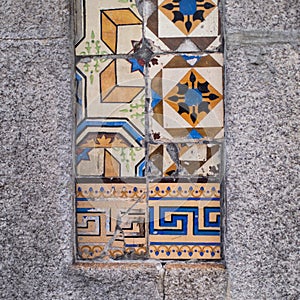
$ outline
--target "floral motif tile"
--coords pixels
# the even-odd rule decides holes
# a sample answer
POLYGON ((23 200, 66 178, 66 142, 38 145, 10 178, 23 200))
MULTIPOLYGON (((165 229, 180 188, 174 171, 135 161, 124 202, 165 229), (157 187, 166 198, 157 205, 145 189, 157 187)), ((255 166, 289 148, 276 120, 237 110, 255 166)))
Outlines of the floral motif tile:
POLYGON ((137 9, 135 2, 131 0, 127 1, 117 0, 84 0, 80 1, 78 0, 76 7, 77 11, 76 42, 76 55, 79 56, 94 55, 117 54, 127 54, 131 52, 133 48, 132 43, 135 41, 140 41, 142 38, 142 19, 137 9))
POLYGON ((104 259, 111 258, 115 259, 123 257, 128 258, 141 257, 145 256, 147 249, 146 234, 147 226, 145 221, 146 215, 146 191, 145 184, 141 183, 95 183, 82 181, 77 183, 76 188, 76 208, 77 230, 77 246, 79 256, 83 259, 89 259, 100 258, 104 259))
POLYGON ((223 59, 222 54, 218 53, 213 54, 195 55, 164 55, 157 58, 157 65, 153 66, 150 70, 152 97, 151 102, 151 119, 150 123, 152 136, 153 141, 177 142, 205 139, 213 139, 215 140, 223 138, 223 59))
POLYGON ((150 144, 149 149, 148 177, 172 177, 176 178, 181 177, 191 178, 192 177, 219 177, 221 170, 221 144, 201 144, 197 143, 189 144, 184 143, 178 144, 172 144, 150 144))
POLYGON ((221 257, 220 222, 220 185, 216 183, 208 183, 204 184, 196 183, 152 183, 149 187, 149 250, 151 258, 162 259, 218 259, 221 257))
POLYGON ((146 37, 154 42, 155 45, 166 51, 170 50, 185 51, 205 51, 214 51, 218 50, 221 44, 221 31, 219 21, 219 17, 218 0, 152 0, 154 8, 152 13, 147 20, 146 33, 146 37))

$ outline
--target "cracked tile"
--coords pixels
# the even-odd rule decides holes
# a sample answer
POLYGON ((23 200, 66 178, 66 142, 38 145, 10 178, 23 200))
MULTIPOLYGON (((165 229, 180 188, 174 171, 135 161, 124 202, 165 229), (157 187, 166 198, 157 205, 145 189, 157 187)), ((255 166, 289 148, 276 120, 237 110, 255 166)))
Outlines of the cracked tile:
POLYGON ((80 61, 77 65, 77 119, 76 142, 76 169, 77 175, 95 175, 103 177, 139 177, 144 176, 145 162, 144 134, 145 130, 145 102, 144 81, 141 69, 137 70, 134 66, 135 62, 131 59, 95 59, 88 61, 80 61))
POLYGON ((175 178, 184 177, 188 178, 195 177, 217 177, 221 176, 221 144, 215 144, 182 143, 174 144, 151 144, 149 147, 149 164, 148 177, 166 177, 175 178))
POLYGON ((76 208, 77 230, 77 246, 79 256, 83 259, 91 259, 100 258, 104 259, 111 258, 115 259, 126 258, 136 258, 145 256, 147 252, 146 233, 147 227, 145 222, 146 208, 146 189, 145 184, 141 183, 112 183, 114 184, 78 182, 76 186, 76 208))

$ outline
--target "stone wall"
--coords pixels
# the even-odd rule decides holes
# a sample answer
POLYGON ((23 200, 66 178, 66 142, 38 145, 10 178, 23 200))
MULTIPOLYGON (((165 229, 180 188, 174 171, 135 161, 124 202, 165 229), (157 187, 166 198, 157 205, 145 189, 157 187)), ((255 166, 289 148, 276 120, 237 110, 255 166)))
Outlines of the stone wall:
POLYGON ((159 262, 149 261, 140 263, 74 264, 73 172, 72 161, 73 153, 74 97, 73 26, 70 0, 17 1, 3 0, 0 4, 0 68, 1 125, 0 172, 1 207, 0 211, 1 239, 0 274, 1 278, 0 297, 4 299, 253 299, 296 299, 300 296, 297 281, 299 270, 297 251, 297 234, 299 182, 299 84, 299 61, 298 57, 299 41, 299 4, 295 0, 265 1, 259 0, 223 1, 225 16, 226 92, 226 187, 227 195, 224 227, 225 261, 220 264, 186 264, 170 263, 163 266, 159 262))

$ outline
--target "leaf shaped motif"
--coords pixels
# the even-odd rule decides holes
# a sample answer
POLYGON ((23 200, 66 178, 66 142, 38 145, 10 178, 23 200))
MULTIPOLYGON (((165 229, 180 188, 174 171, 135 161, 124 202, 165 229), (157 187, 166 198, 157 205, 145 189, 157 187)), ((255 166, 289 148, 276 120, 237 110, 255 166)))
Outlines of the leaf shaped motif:
POLYGON ((196 77, 194 73, 192 72, 191 72, 190 76, 189 80, 190 78, 191 83, 194 83, 196 81, 196 77))
POLYGON ((192 24, 190 20, 188 20, 185 24, 185 26, 188 32, 189 32, 192 26, 192 24))
POLYGON ((207 97, 211 100, 215 100, 219 98, 218 96, 212 93, 207 97))
POLYGON ((168 98, 168 99, 172 101, 177 102, 179 99, 179 97, 175 95, 168 98))
POLYGON ((176 92, 180 95, 183 95, 187 92, 188 88, 187 84, 179 84, 177 85, 178 91, 176 92))
POLYGON ((184 16, 181 12, 177 11, 173 11, 174 18, 173 18, 172 22, 176 23, 178 21, 184 21, 184 16))
POLYGON ((205 10, 206 9, 210 9, 216 6, 214 6, 214 5, 208 2, 207 1, 204 5, 205 10))
POLYGON ((197 86, 198 90, 202 93, 209 93, 208 84, 207 80, 206 82, 202 83, 198 82, 197 86))
POLYGON ((203 15, 204 11, 203 10, 199 10, 195 12, 193 16, 193 21, 200 20, 202 22, 204 21, 204 17, 203 15))
POLYGON ((178 108, 178 113, 181 114, 185 113, 189 114, 189 108, 187 104, 183 103, 179 103, 178 106, 179 110, 178 108))
POLYGON ((168 10, 173 10, 174 9, 174 5, 171 3, 169 3, 163 6, 162 7, 168 10))
POLYGON ((202 102, 198 105, 198 113, 203 112, 203 111, 207 113, 209 113, 209 110, 210 112, 208 105, 209 107, 209 103, 204 101, 202 102))

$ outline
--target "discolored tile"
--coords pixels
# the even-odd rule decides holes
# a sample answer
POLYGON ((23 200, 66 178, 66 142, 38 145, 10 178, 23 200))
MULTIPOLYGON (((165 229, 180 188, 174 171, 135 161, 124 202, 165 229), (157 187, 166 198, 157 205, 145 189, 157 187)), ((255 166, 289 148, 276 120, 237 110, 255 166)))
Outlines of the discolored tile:
POLYGON ((211 51, 215 51, 219 49, 221 44, 221 31, 219 17, 218 0, 207 0, 203 1, 191 0, 152 0, 153 10, 147 21, 146 32, 146 37, 154 42, 154 44, 163 50, 194 51, 204 50, 211 51))
POLYGON ((145 156, 144 142, 145 122, 145 102, 144 81, 143 74, 141 69, 137 70, 133 67, 133 61, 122 59, 98 59, 87 61, 79 61, 77 65, 77 73, 76 77, 77 81, 77 119, 76 142, 76 167, 77 175, 84 176, 93 175, 103 177, 127 177, 144 176, 145 156))
POLYGON ((216 183, 151 183, 149 187, 149 240, 150 246, 149 250, 151 258, 160 259, 221 259, 220 218, 220 185, 216 183))
POLYGON ((222 139, 224 134, 223 125, 223 61, 223 55, 218 53, 207 55, 164 55, 157 57, 157 65, 150 68, 151 87, 152 95, 150 113, 150 129, 153 141, 174 142, 179 142, 195 140, 208 139, 213 140, 222 139))
POLYGON ((76 7, 77 16, 76 33, 76 55, 79 56, 95 55, 118 54, 129 54, 133 49, 133 43, 142 39, 142 19, 138 12, 135 1, 103 0, 82 0, 84 1, 77 0, 76 7))
POLYGON ((113 259, 143 257, 147 251, 146 235, 147 226, 145 222, 146 202, 145 204, 146 192, 146 186, 142 183, 135 183, 131 182, 105 184, 107 183, 79 182, 76 186, 76 208, 77 230, 77 246, 79 256, 83 259, 91 259, 100 258, 104 259, 113 258, 113 259))
POLYGON ((221 144, 207 144, 191 143, 187 144, 183 143, 177 144, 151 144, 149 147, 149 153, 148 176, 159 177, 174 177, 172 178, 184 177, 188 178, 193 177, 219 177, 221 174, 221 144))

